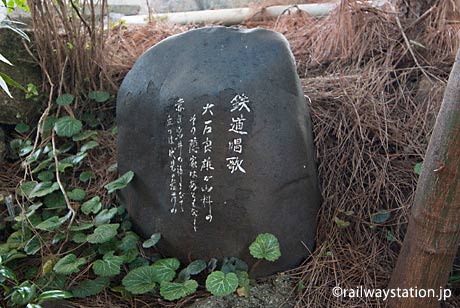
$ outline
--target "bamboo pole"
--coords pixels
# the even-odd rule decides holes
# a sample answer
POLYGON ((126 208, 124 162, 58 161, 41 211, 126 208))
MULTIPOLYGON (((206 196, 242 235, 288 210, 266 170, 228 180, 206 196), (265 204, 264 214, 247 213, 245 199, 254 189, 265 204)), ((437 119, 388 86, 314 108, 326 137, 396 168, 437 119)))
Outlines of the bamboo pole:
MULTIPOLYGON (((216 23, 226 25, 232 25, 241 23, 246 19, 250 17, 254 14, 254 10, 250 8, 235 8, 231 9, 208 10, 170 13, 152 14, 152 20, 166 20, 173 23, 182 24, 193 24, 216 23)), ((327 16, 338 4, 338 2, 331 2, 329 3, 318 3, 294 5, 280 5, 267 7, 264 12, 266 16, 277 17, 288 12, 294 12, 299 10, 304 11, 313 16, 320 17, 327 16)), ((121 19, 129 24, 146 24, 148 20, 148 15, 138 15, 134 16, 126 16, 121 19)), ((257 15, 254 19, 257 20, 257 15)))
POLYGON ((433 308, 440 307, 441 300, 445 300, 452 295, 450 289, 445 289, 460 240, 460 49, 459 49, 445 90, 442 104, 436 120, 418 182, 410 219, 401 251, 391 277, 388 290, 400 296, 389 296, 388 307, 395 308, 433 308))

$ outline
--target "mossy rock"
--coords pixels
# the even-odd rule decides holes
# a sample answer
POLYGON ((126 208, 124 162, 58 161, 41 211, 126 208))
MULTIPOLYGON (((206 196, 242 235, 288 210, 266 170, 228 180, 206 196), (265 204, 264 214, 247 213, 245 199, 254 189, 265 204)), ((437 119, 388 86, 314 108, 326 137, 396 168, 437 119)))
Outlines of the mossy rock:
MULTIPOLYGON (((8 59, 14 66, 10 66, 4 63, 0 63, 0 72, 7 74, 12 79, 25 87, 29 83, 39 86, 42 82, 40 70, 26 50, 20 37, 12 31, 7 29, 0 29, 0 53, 8 59)), ((16 124, 21 121, 30 123, 37 118, 40 104, 31 100, 26 100, 24 92, 19 89, 9 86, 13 98, 11 98, 4 92, 0 90, 0 124, 16 124)))

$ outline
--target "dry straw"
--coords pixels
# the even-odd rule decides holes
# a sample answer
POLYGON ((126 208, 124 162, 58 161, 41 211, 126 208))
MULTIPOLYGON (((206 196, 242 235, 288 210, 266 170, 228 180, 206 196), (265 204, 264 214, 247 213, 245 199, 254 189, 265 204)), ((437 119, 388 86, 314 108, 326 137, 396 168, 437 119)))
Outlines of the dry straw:
MULTIPOLYGON (((386 288, 403 239, 404 231, 416 186, 417 176, 413 171, 416 164, 422 161, 442 97, 442 93, 458 44, 459 15, 451 13, 457 8, 452 1, 440 1, 427 13, 416 18, 401 20, 391 7, 374 8, 357 1, 342 1, 338 9, 327 18, 318 20, 300 12, 287 14, 276 21, 257 23, 248 21, 246 26, 261 26, 279 31, 288 38, 297 61, 305 93, 310 103, 324 201, 319 217, 317 246, 310 259, 290 274, 302 281, 303 289, 297 292, 297 307, 384 307, 384 302, 376 298, 335 298, 332 293, 332 287, 355 288, 362 285, 368 288, 386 288)), ((142 46, 135 48, 135 43, 122 47, 129 50, 129 56, 121 56, 131 63, 149 47, 164 37, 185 29, 156 24, 122 33, 132 40, 136 37, 142 46)), ((455 306, 455 298, 450 305, 455 306)))
MULTIPOLYGON (((294 290, 297 307, 384 307, 384 302, 376 298, 335 298, 332 293, 332 287, 355 288, 362 285, 368 288, 386 288, 401 245, 417 181, 414 166, 423 160, 442 94, 459 42, 458 36, 460 24, 459 9, 452 0, 439 0, 434 7, 421 16, 402 18, 390 7, 374 8, 357 1, 346 0, 325 19, 315 19, 303 13, 287 13, 276 21, 246 22, 246 27, 261 26, 282 32, 289 40, 298 64, 304 90, 310 104, 323 200, 318 226, 317 245, 309 260, 289 274, 301 281, 302 288, 294 290)), ((192 26, 175 26, 157 22, 144 27, 130 28, 120 25, 112 29, 110 35, 104 43, 104 57, 97 57, 98 77, 119 83, 136 59, 147 49, 164 38, 191 28, 192 26)), ((141 297, 131 303, 119 299, 116 293, 108 291, 96 299, 80 302, 81 307, 106 307, 110 305, 121 307, 184 307, 186 300, 175 304, 141 297)), ((92 169, 102 176, 100 187, 113 176, 105 171, 114 162, 100 159, 108 156, 95 153, 89 163, 92 169)), ((114 141, 111 135, 104 136, 110 157, 114 156, 114 141)), ((460 301, 454 297, 445 307, 458 307, 460 301)))

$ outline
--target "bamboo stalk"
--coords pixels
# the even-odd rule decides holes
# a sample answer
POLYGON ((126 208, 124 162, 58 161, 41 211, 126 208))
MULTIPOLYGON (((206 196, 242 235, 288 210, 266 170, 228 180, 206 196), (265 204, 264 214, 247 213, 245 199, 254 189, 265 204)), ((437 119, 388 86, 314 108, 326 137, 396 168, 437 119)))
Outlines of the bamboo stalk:
MULTIPOLYGON (((208 10, 170 13, 152 14, 152 20, 166 20, 173 23, 182 24, 193 24, 216 23, 227 25, 232 25, 241 23, 246 19, 252 16, 254 12, 252 8, 234 8, 230 9, 208 10)), ((264 12, 266 16, 277 17, 288 12, 294 12, 299 10, 304 11, 313 16, 320 17, 326 16, 339 4, 336 2, 331 2, 329 3, 318 3, 294 5, 280 5, 267 7, 264 12)), ((146 24, 148 21, 148 15, 138 15, 134 16, 126 16, 121 19, 129 24, 146 24)), ((253 20, 257 20, 257 16, 255 16, 253 20)))

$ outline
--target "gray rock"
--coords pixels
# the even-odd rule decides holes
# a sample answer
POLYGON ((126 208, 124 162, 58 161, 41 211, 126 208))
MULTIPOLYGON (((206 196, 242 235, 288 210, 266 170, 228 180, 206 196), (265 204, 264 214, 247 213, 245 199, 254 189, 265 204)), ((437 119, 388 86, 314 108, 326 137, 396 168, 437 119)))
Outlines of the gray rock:
POLYGON ((257 277, 288 269, 297 265, 307 257, 314 244, 317 212, 320 204, 310 118, 306 102, 299 82, 293 57, 286 39, 278 33, 264 29, 244 30, 221 27, 208 27, 187 32, 164 40, 141 56, 126 77, 119 91, 117 105, 118 137, 118 165, 121 172, 134 171, 135 179, 121 194, 135 227, 145 238, 158 231, 163 235, 158 247, 162 253, 180 258, 184 262, 193 259, 221 258, 227 256, 237 256, 252 265, 255 260, 250 256, 248 247, 258 234, 267 232, 276 235, 280 242, 282 257, 274 262, 262 262, 251 272, 257 277))
MULTIPOLYGON (((38 86, 41 84, 41 75, 39 67, 35 65, 32 59, 24 47, 21 39, 15 32, 5 29, 0 29, 0 52, 15 66, 10 66, 0 62, 0 72, 7 74, 12 79, 25 87, 29 82, 38 86)), ((24 92, 19 89, 9 86, 10 90, 13 96, 12 100, 3 90, 0 90, 0 124, 16 124, 22 120, 28 122, 37 117, 37 113, 40 106, 39 103, 28 100, 26 100, 24 92)))

